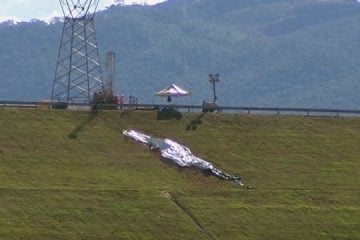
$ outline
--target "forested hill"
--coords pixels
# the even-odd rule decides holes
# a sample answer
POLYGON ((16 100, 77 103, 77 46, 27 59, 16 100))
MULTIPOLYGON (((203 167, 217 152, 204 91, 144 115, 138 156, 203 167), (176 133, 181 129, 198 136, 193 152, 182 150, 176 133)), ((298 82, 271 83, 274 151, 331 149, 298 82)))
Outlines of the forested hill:
MULTIPOLYGON (((360 3, 354 0, 211 0, 171 0, 154 6, 114 6, 96 14, 97 35, 101 56, 108 51, 116 52, 117 86, 118 94, 137 95, 141 102, 153 101, 153 93, 171 83, 176 83, 193 92, 192 98, 177 101, 186 103, 201 104, 202 100, 211 98, 211 87, 207 78, 209 73, 220 73, 221 81, 218 85, 219 104, 225 105, 291 107, 360 108, 360 3)), ((49 98, 54 74, 62 27, 60 22, 49 25, 39 21, 18 24, 2 23, 0 27, 0 100, 37 100, 49 98)))

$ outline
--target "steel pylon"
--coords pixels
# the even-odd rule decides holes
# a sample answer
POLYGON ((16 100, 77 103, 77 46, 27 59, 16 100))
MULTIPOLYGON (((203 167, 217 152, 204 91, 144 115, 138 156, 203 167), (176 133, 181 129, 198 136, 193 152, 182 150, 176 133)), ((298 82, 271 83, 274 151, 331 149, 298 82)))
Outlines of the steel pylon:
POLYGON ((91 103, 95 92, 103 91, 104 86, 102 78, 102 74, 100 62, 94 23, 94 17, 99 0, 59 0, 64 14, 64 22, 61 40, 52 91, 51 102, 79 103, 91 103))

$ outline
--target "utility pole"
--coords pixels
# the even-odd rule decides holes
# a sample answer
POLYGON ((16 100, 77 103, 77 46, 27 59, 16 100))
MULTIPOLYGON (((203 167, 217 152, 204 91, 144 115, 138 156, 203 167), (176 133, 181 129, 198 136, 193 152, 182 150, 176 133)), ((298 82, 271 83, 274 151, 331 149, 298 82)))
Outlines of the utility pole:
POLYGON ((217 72, 216 74, 209 74, 209 82, 212 83, 213 89, 213 101, 215 104, 217 100, 216 91, 216 83, 220 82, 220 76, 217 72))
POLYGON ((107 97, 116 95, 115 92, 115 53, 113 52, 107 52, 105 56, 105 73, 104 86, 104 90, 107 97))

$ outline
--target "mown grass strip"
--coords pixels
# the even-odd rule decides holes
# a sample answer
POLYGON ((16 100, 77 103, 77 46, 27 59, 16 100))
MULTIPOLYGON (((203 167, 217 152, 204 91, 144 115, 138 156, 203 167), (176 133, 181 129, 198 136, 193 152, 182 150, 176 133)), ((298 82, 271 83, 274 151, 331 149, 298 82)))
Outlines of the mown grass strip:
POLYGON ((203 227, 193 214, 180 203, 172 194, 167 192, 165 195, 168 198, 180 209, 181 209, 184 214, 189 218, 191 222, 193 222, 196 227, 205 235, 208 240, 216 240, 216 239, 212 237, 208 231, 203 227))

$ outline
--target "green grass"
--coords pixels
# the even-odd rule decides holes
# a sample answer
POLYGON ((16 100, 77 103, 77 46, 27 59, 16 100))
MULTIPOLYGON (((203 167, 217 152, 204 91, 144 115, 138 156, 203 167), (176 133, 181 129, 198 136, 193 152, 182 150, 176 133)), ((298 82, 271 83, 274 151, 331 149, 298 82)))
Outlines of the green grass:
POLYGON ((360 239, 360 147, 360 118, 320 118, 310 117, 226 115, 210 114, 202 116, 188 113, 180 120, 157 120, 154 112, 134 112, 127 114, 111 111, 103 111, 92 117, 87 112, 0 109, 0 239, 208 239, 360 239), (245 185, 251 185, 252 189, 240 188, 234 184, 209 177, 190 169, 181 170, 161 161, 145 147, 126 140, 121 135, 121 130, 134 128, 154 136, 171 138, 191 148, 196 155, 210 161, 217 167, 228 172, 242 175, 245 185), (165 195, 168 191, 184 207, 185 212, 165 195), (207 231, 208 237, 196 226, 187 213, 207 231), (196 122, 197 130, 186 130, 191 122, 196 122))

